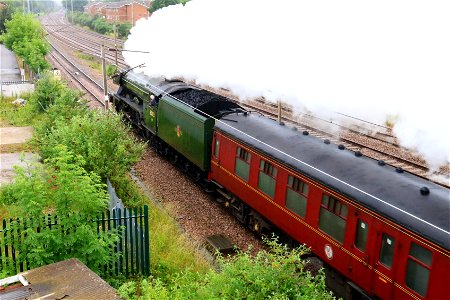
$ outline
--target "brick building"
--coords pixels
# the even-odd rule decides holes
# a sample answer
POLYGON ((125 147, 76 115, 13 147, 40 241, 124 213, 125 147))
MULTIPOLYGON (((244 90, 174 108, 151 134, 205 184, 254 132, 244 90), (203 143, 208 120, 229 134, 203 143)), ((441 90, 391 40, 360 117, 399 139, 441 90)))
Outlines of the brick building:
POLYGON ((129 1, 111 2, 97 2, 86 5, 84 9, 86 14, 95 15, 100 15, 104 17, 108 22, 118 22, 116 23, 128 22, 135 26, 136 21, 142 18, 147 18, 151 15, 148 11, 150 5, 148 1, 147 2, 128 0, 129 1))

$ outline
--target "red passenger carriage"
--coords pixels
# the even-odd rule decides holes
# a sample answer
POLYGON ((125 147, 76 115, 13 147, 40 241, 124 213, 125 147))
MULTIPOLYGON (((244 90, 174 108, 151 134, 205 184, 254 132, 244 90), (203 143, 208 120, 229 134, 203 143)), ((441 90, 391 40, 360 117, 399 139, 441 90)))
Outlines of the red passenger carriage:
POLYGON ((213 142, 210 179, 219 185, 237 217, 256 231, 263 232, 279 228, 297 242, 310 246, 313 253, 323 261, 326 269, 328 285, 339 294, 347 298, 416 299, 450 299, 450 260, 448 227, 449 209, 448 190, 407 173, 338 147, 322 140, 309 136, 307 132, 300 133, 262 117, 244 114, 227 117, 216 125, 213 142))

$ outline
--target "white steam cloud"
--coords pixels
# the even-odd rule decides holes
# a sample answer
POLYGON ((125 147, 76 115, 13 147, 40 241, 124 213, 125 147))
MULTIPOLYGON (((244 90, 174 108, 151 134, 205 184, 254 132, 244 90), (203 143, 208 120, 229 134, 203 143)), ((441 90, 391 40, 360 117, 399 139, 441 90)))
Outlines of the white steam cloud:
POLYGON ((402 144, 421 153, 433 169, 449 162, 450 134, 450 0, 386 0, 372 1, 356 0, 317 0, 313 1, 287 0, 270 1, 262 0, 193 0, 184 5, 169 6, 156 12, 147 20, 138 21, 125 44, 125 49, 149 51, 150 55, 124 51, 127 63, 132 66, 146 63, 145 73, 151 76, 181 77, 215 87, 227 88, 243 99, 260 96, 273 101, 280 100, 327 118, 336 118, 336 111, 379 124, 394 116, 397 121, 393 130, 402 144))

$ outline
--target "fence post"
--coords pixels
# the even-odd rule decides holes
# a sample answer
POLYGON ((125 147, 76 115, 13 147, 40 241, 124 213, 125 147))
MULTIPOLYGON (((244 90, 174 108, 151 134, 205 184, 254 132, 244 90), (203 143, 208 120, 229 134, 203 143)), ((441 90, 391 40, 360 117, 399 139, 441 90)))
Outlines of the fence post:
MULTIPOLYGON (((134 275, 134 256, 134 245, 133 226, 133 210, 131 209, 129 209, 130 216, 129 220, 130 238, 130 259, 131 271, 131 275, 134 275)), ((128 228, 127 229, 128 231, 128 228)))
POLYGON ((148 210, 148 206, 144 204, 144 232, 145 250, 145 254, 144 252, 145 258, 145 267, 144 274, 147 276, 151 275, 150 274, 150 250, 149 231, 149 222, 148 217, 149 219, 148 210))
POLYGON ((140 266, 139 257, 139 244, 138 225, 138 213, 137 208, 134 208, 134 215, 136 219, 135 218, 134 226, 135 224, 134 229, 135 233, 134 236, 136 241, 135 250, 136 248, 135 254, 136 252, 136 273, 139 273, 140 266))
POLYGON ((128 234, 128 226, 127 217, 129 218, 129 214, 127 215, 127 208, 124 208, 124 227, 125 225, 124 232, 124 238, 125 242, 124 253, 125 271, 126 276, 127 278, 129 273, 128 260, 128 247, 129 243, 128 234))

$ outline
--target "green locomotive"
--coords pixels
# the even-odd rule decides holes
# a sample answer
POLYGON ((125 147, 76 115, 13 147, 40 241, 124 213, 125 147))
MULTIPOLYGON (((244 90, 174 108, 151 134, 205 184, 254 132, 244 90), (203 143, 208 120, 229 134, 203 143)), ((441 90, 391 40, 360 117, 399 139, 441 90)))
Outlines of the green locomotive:
POLYGON ((151 145, 156 148, 158 152, 168 157, 170 161, 181 166, 184 170, 199 179, 210 170, 211 148, 213 129, 216 120, 227 114, 245 111, 242 107, 226 98, 180 81, 151 78, 145 75, 126 71, 117 75, 114 80, 120 87, 116 93, 112 95, 110 100, 118 111, 122 112, 139 133, 150 141, 151 145))

